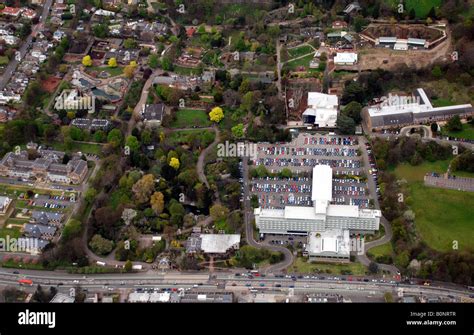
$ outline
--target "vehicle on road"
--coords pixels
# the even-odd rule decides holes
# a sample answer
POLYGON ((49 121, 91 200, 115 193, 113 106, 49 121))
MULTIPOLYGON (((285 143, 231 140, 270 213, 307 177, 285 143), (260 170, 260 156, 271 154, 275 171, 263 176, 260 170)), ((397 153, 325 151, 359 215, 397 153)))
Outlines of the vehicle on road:
POLYGON ((18 282, 21 286, 28 285, 26 286, 31 286, 33 285, 33 281, 29 279, 22 279, 18 280, 18 282))

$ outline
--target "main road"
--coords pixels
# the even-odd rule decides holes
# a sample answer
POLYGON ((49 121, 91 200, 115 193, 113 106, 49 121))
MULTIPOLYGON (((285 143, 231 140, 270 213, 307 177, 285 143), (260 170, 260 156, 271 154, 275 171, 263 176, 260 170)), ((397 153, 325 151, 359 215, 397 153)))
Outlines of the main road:
POLYGON ((32 28, 32 32, 23 43, 19 49, 20 57, 14 57, 7 66, 4 72, 0 78, 0 91, 3 90, 10 80, 17 67, 21 61, 25 56, 31 46, 33 39, 33 35, 38 29, 44 25, 49 14, 49 11, 52 4, 53 0, 46 0, 46 1, 43 7, 42 13, 40 17, 39 22, 36 26, 32 28))
POLYGON ((206 272, 185 273, 181 272, 157 273, 104 274, 88 275, 71 274, 55 272, 33 271, 22 270, 21 274, 15 273, 13 269, 0 269, 0 286, 7 286, 18 285, 18 279, 27 278, 32 280, 34 285, 55 286, 66 288, 75 287, 115 290, 122 288, 170 288, 193 287, 201 290, 205 289, 215 291, 231 291, 238 290, 245 291, 254 290, 265 291, 270 290, 288 292, 292 290, 301 293, 313 291, 321 291, 331 293, 342 290, 346 292, 355 291, 373 291, 381 293, 398 291, 402 290, 406 294, 445 297, 469 300, 469 291, 463 287, 452 284, 435 283, 431 286, 415 285, 379 280, 365 281, 361 279, 356 280, 352 278, 318 278, 309 276, 296 278, 268 275, 264 277, 251 277, 237 276, 233 273, 223 272, 216 275, 206 272))

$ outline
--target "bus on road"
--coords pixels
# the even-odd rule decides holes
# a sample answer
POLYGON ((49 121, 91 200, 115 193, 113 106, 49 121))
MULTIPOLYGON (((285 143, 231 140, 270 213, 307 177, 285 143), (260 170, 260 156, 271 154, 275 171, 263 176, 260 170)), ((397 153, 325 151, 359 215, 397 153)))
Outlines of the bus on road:
POLYGON ((33 281, 29 279, 21 279, 17 282, 22 286, 24 285, 31 286, 33 285, 33 281))

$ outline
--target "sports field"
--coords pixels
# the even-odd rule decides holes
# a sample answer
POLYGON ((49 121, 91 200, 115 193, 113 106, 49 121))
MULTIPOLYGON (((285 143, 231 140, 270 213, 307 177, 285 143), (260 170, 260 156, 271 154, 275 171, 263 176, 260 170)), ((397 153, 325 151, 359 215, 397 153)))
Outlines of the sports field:
POLYGON ((424 163, 419 166, 411 166, 407 164, 401 164, 394 170, 398 178, 405 178, 408 182, 407 187, 409 194, 410 202, 410 206, 415 213, 415 226, 420 235, 427 244, 432 248, 439 251, 448 251, 453 249, 453 244, 458 242, 459 250, 470 248, 472 249, 472 242, 474 238, 474 193, 470 192, 465 192, 424 186, 423 181, 424 174, 429 171, 442 172, 446 171, 448 161, 441 161, 433 163, 424 163))

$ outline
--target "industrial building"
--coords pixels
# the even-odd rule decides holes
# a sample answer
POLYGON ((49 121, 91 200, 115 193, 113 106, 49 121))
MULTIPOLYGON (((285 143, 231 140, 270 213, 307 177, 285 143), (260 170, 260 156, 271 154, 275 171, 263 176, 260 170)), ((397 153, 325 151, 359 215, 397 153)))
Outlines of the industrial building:
POLYGON ((308 242, 306 246, 306 253, 310 261, 339 262, 350 262, 350 232, 346 229, 332 229, 321 232, 310 232, 308 236, 308 242))
POLYGON ((462 118, 474 114, 473 108, 471 104, 467 104, 439 107, 433 107, 423 88, 418 88, 411 97, 393 96, 389 95, 389 98, 380 98, 381 102, 364 110, 363 117, 365 123, 368 129, 380 129, 392 127, 400 127, 437 121, 447 120, 453 116, 458 115, 462 118))
POLYGON ((332 128, 336 127, 336 123, 338 114, 338 99, 336 95, 332 95, 316 92, 308 92, 308 107, 303 113, 303 119, 304 123, 314 124, 314 126, 322 128, 332 128))
POLYGON ((318 165, 313 168, 312 195, 311 199, 313 204, 313 207, 295 206, 287 206, 283 209, 264 209, 260 207, 254 210, 256 225, 261 234, 284 234, 307 235, 311 232, 322 232, 333 229, 345 229, 350 230, 350 233, 375 233, 379 228, 381 214, 381 210, 365 209, 359 209, 359 207, 354 205, 335 205, 331 204, 332 198, 332 170, 330 166, 326 165, 318 165))

